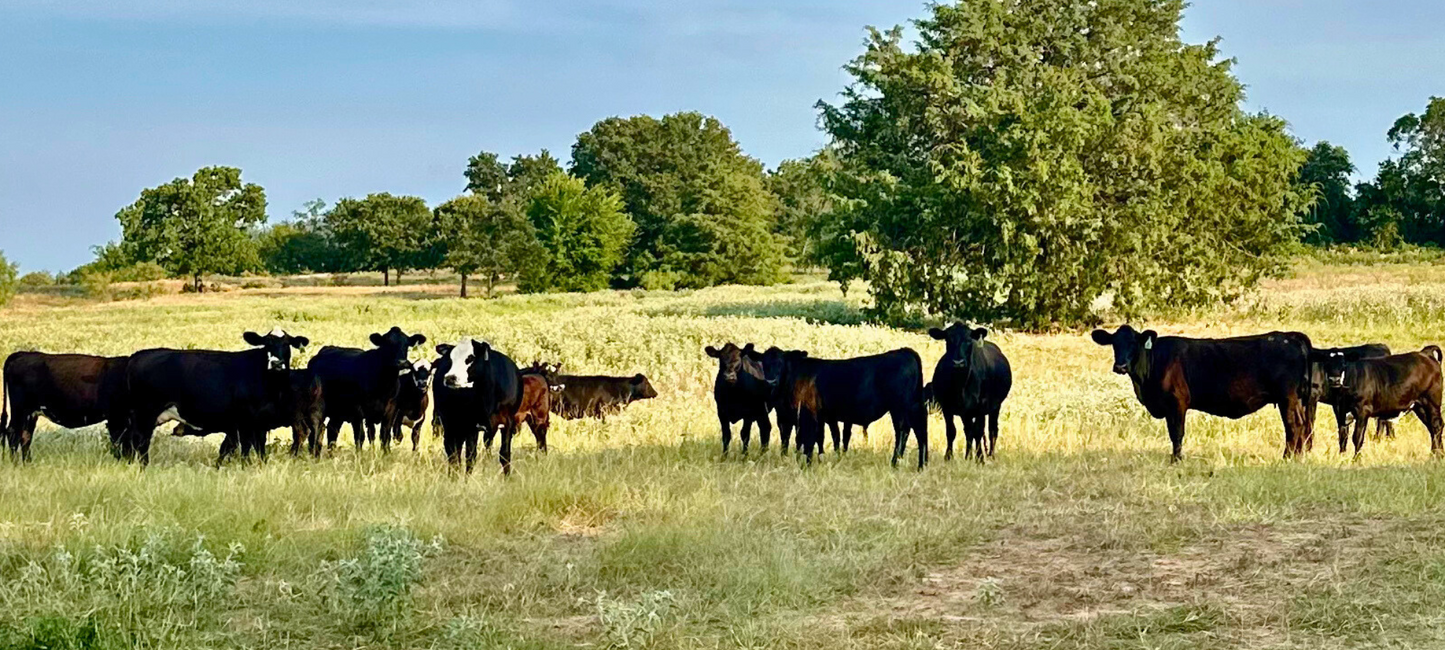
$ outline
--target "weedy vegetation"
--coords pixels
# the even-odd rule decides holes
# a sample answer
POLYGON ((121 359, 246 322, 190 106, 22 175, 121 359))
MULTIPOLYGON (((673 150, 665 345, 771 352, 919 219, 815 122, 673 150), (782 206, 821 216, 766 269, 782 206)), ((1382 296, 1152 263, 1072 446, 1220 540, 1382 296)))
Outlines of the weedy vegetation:
MULTIPOLYGON (((1267 411, 1236 421, 1192 414, 1183 464, 1169 466, 1164 425, 1148 418, 1124 379, 1109 373, 1110 354, 1079 332, 993 334, 1015 369, 1015 389, 1004 408, 998 460, 985 466, 936 460, 923 472, 888 467, 891 430, 881 421, 846 456, 829 455, 810 468, 753 438, 748 457, 723 460, 710 392, 715 368, 702 348, 729 340, 812 350, 814 356, 841 357, 912 346, 932 365, 943 349, 923 332, 868 325, 859 292, 812 280, 774 287, 453 299, 450 287, 331 287, 325 277, 313 284, 107 303, 23 293, 0 316, 0 353, 29 349, 120 354, 151 346, 241 349, 241 332, 279 326, 323 344, 363 345, 369 333, 397 325, 439 341, 479 335, 519 360, 546 359, 576 373, 647 374, 662 395, 602 421, 555 421, 546 456, 522 436, 510 480, 489 462, 468 478, 447 472, 439 441, 426 438, 421 452, 338 449, 317 461, 284 456, 289 434, 273 432, 271 461, 212 467, 219 439, 157 438, 149 470, 112 460, 101 428, 72 431, 42 424, 28 465, 0 462, 0 648, 470 648, 474 647, 773 648, 1281 648, 1430 647, 1445 643, 1445 463, 1431 460, 1424 426, 1402 418, 1396 441, 1370 441, 1358 463, 1331 451, 1333 417, 1321 411, 1314 450, 1304 461, 1284 463, 1278 414, 1267 411)), ((1445 265, 1340 263, 1317 258, 1230 307, 1192 312, 1146 324, 1161 332, 1213 337, 1294 328, 1324 345, 1382 341, 1401 351, 1445 341, 1445 265)), ((929 430, 936 453, 944 444, 941 418, 934 414, 929 430)))

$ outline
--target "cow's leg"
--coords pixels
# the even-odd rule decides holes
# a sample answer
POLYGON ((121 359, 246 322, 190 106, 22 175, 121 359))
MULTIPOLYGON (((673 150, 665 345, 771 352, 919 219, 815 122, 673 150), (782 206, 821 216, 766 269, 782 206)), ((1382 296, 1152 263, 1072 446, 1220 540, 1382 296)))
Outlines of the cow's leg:
MULTIPOLYGON (((1311 427, 1311 419, 1308 414, 1307 404, 1296 394, 1290 393, 1279 405, 1282 420, 1285 430, 1285 457, 1289 459, 1293 455, 1304 456, 1306 446, 1312 434, 1311 427)), ((1363 422, 1356 425, 1363 426, 1363 422)))
POLYGON ((303 420, 298 419, 293 422, 292 431, 292 442, 289 449, 289 455, 293 458, 298 458, 301 451, 303 439, 306 437, 306 426, 303 420))
POLYGON ((850 423, 843 423, 843 450, 846 454, 850 449, 851 438, 853 425, 850 423))
MULTIPOLYGON (((835 421, 830 421, 826 424, 833 443, 833 447, 835 454, 841 453, 841 432, 839 428, 839 423, 835 421)), ((823 450, 821 441, 820 443, 820 454, 823 450)))
POLYGON ((462 446, 459 434, 449 430, 443 438, 444 451, 448 462, 451 467, 455 468, 461 463, 461 459, 462 446))
POLYGON ((772 424, 768 417, 768 411, 765 407, 761 413, 760 418, 758 421, 759 432, 760 456, 767 451, 770 441, 772 429, 772 424))
MULTIPOLYGON (((476 431, 470 431, 466 437, 465 442, 465 470, 469 475, 473 470, 477 454, 478 435, 476 431)), ((492 434, 492 428, 489 424, 486 429, 489 438, 492 434)))
POLYGON ((747 459, 749 445, 751 436, 751 430, 756 417, 754 414, 744 418, 742 427, 740 433, 740 438, 742 445, 742 459, 747 459))
POLYGON ((1177 408, 1165 417, 1172 448, 1170 463, 1176 463, 1182 460, 1182 445, 1185 435, 1185 413, 1183 409, 1177 408))
POLYGON ((354 444, 355 448, 359 451, 363 448, 366 441, 366 432, 365 423, 359 413, 355 415, 350 423, 353 432, 354 444))
POLYGON ((1383 438, 1393 440, 1395 436, 1393 419, 1378 418, 1375 435, 1376 441, 1383 438))
POLYGON ((730 425, 730 421, 727 416, 720 412, 719 417, 722 441, 722 457, 726 458, 732 438, 732 433, 730 425))
POLYGON ((893 453, 891 462, 893 467, 896 467, 898 462, 906 450, 906 430, 900 430, 896 417, 893 422, 895 436, 893 453))
POLYGON ((1350 415, 1343 406, 1335 406, 1334 409, 1338 430, 1338 441, 1340 454, 1345 454, 1348 448, 1350 421, 1350 415))
POLYGON ((333 416, 326 420, 327 445, 328 449, 335 449, 339 436, 340 431, 344 423, 341 418, 333 416))
POLYGON ((501 432, 501 438, 499 450, 499 461, 504 475, 511 474, 512 442, 517 426, 516 421, 514 417, 504 418, 503 424, 506 429, 501 432))
POLYGON ((945 461, 951 461, 954 456, 954 448, 957 432, 953 414, 945 410, 944 417, 946 428, 946 444, 945 461))
POLYGON ((986 453, 985 442, 985 416, 982 414, 977 414, 969 418, 967 425, 967 433, 974 457, 978 464, 984 464, 986 453))
POLYGON ((395 435, 394 430, 399 428, 400 424, 399 419, 399 415, 395 417, 386 417, 382 419, 380 430, 380 441, 382 449, 384 453, 389 453, 392 440, 395 435))
POLYGON ((1354 458, 1358 459, 1362 453, 1362 449, 1365 439, 1368 426, 1368 416, 1357 410, 1355 414, 1354 430, 1353 434, 1354 458))
POLYGON ((238 434, 234 432, 225 432, 224 437, 220 447, 216 463, 218 470, 226 460, 226 459, 235 454, 240 443, 238 434))
POLYGON ((791 450, 791 438, 796 427, 796 409, 788 405, 776 409, 780 444, 781 455, 786 458, 791 450))
POLYGON ((18 443, 20 462, 25 463, 31 460, 30 450, 34 432, 38 423, 38 414, 32 414, 30 417, 26 418, 16 436, 16 440, 12 444, 12 456, 14 453, 14 446, 18 443))
POLYGON ((989 412, 987 416, 988 430, 988 455, 990 459, 995 458, 996 444, 999 432, 999 409, 995 408, 989 412))
POLYGON ((497 433, 497 427, 488 427, 484 429, 483 438, 483 445, 490 455, 491 448, 497 433))
POLYGON ((419 419, 412 427, 411 436, 411 440, 413 448, 413 452, 417 452, 419 447, 419 441, 421 437, 421 430, 423 426, 422 420, 419 419))
POLYGON ((822 448, 822 430, 823 424, 820 418, 820 414, 810 408, 805 407, 799 410, 796 437, 807 463, 811 465, 813 461, 815 447, 822 448))
POLYGON ((1416 403, 1412 409, 1415 414, 1428 429, 1430 438, 1432 456, 1439 458, 1445 455, 1445 442, 1442 442, 1442 430, 1445 430, 1445 418, 1442 418, 1440 402, 1431 402, 1421 401, 1416 403))
POLYGON ((259 461, 264 463, 267 459, 267 445, 269 437, 269 430, 263 428, 250 433, 253 443, 253 447, 255 450, 259 461))
POLYGON ((530 424, 531 430, 537 442, 538 447, 540 452, 547 453, 547 435, 550 425, 550 420, 544 419, 540 422, 533 420, 530 424))

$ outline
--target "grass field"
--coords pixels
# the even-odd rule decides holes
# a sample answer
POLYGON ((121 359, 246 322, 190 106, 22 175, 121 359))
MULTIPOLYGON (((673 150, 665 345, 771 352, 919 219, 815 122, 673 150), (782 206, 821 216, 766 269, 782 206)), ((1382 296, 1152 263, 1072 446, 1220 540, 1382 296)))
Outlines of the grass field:
MULTIPOLYGON (((342 448, 317 462, 274 454, 267 464, 212 467, 219 439, 157 439, 147 471, 111 460, 99 428, 69 432, 42 424, 29 466, 0 463, 0 646, 42 648, 374 647, 975 648, 1445 647, 1445 464, 1431 460, 1424 426, 1402 418, 1397 441, 1370 442, 1358 463, 1333 453, 1333 417, 1322 411, 1315 451, 1303 462, 1283 462, 1279 415, 1268 410, 1236 422, 1191 414, 1183 464, 1168 465, 1164 424, 1149 419, 1122 378, 1110 374, 1111 354, 1080 333, 994 335, 1015 368, 1015 389, 1004 409, 997 463, 942 462, 943 428, 937 415, 929 423, 935 462, 924 472, 889 468, 890 429, 880 421, 851 454, 804 469, 777 450, 723 461, 710 391, 715 366, 701 348, 728 340, 809 349, 817 356, 851 356, 911 345, 931 369, 943 347, 923 334, 863 324, 859 296, 820 281, 772 288, 724 288, 688 293, 613 293, 456 300, 445 286, 280 288, 110 303, 28 294, 0 313, 0 355, 19 349, 119 354, 154 345, 240 349, 242 331, 282 327, 316 342, 355 345, 395 324, 440 342, 475 334, 522 361, 553 359, 574 373, 647 373, 662 395, 607 420, 554 423, 550 455, 539 455, 524 434, 510 480, 489 461, 468 479, 447 474, 439 442, 428 437, 420 454, 342 448)), ((1313 261, 1234 306, 1147 324, 1163 333, 1221 336, 1283 328, 1304 330, 1320 345, 1382 341, 1401 351, 1445 340, 1445 265, 1344 265, 1313 261)))

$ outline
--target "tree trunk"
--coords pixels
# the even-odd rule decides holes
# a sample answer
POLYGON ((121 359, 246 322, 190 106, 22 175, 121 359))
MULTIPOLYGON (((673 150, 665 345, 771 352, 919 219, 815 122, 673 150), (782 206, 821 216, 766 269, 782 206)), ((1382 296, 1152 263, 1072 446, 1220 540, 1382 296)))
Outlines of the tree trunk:
POLYGON ((383 268, 383 272, 384 286, 390 286, 390 281, 389 268, 383 268))
POLYGON ((398 268, 396 274, 396 286, 400 286, 402 283, 402 276, 403 272, 402 269, 398 268))
POLYGON ((463 298, 467 298, 467 274, 463 273, 461 274, 460 297, 463 298))
POLYGON ((487 295, 488 299, 492 298, 494 294, 494 287, 498 279, 498 274, 495 272, 488 274, 487 295))

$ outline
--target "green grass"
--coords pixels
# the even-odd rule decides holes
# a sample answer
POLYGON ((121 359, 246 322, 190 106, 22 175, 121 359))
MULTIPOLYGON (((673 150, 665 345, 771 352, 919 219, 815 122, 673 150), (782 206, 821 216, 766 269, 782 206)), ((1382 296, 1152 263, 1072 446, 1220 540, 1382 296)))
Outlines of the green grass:
MULTIPOLYGON (((1184 464, 1169 466, 1163 425, 1148 418, 1124 381, 1108 372, 1109 355, 1081 333, 995 335, 1015 367, 1015 389, 1004 411, 997 463, 942 463, 943 427, 936 415, 930 425, 936 462, 923 472, 890 469, 888 424, 876 423, 854 453, 806 469, 777 451, 722 461, 710 390, 715 369, 701 348, 727 340, 810 349, 816 356, 851 356, 911 345, 931 364, 943 349, 925 334, 867 325, 859 293, 808 281, 774 288, 725 288, 683 293, 631 292, 462 300, 446 297, 447 288, 296 287, 109 303, 24 296, 0 315, 0 354, 22 349, 120 354, 151 346, 239 349, 241 332, 280 326, 320 343, 362 345, 367 334, 397 325, 441 341, 479 335, 520 361, 559 360, 569 372, 647 373, 662 395, 607 420, 554 423, 550 455, 538 454, 525 433, 510 480, 489 461, 468 479, 447 473, 438 441, 427 438, 421 453, 339 450, 317 462, 274 455, 269 463, 212 468, 218 439, 158 439, 147 471, 111 460, 99 430, 66 431, 42 424, 29 466, 0 463, 0 647, 418 647, 915 648, 960 647, 1045 648, 1424 647, 1445 645, 1445 465, 1431 460, 1423 426, 1403 419, 1395 442, 1369 443, 1359 463, 1333 455, 1333 418, 1321 412, 1316 449, 1305 461, 1284 463, 1278 415, 1267 411, 1238 421, 1191 415, 1184 464)), ((1214 336, 1281 328, 1306 330, 1320 345, 1379 340, 1403 351, 1445 338, 1445 265, 1344 266, 1313 261, 1236 305, 1150 326, 1162 332, 1214 336)))

